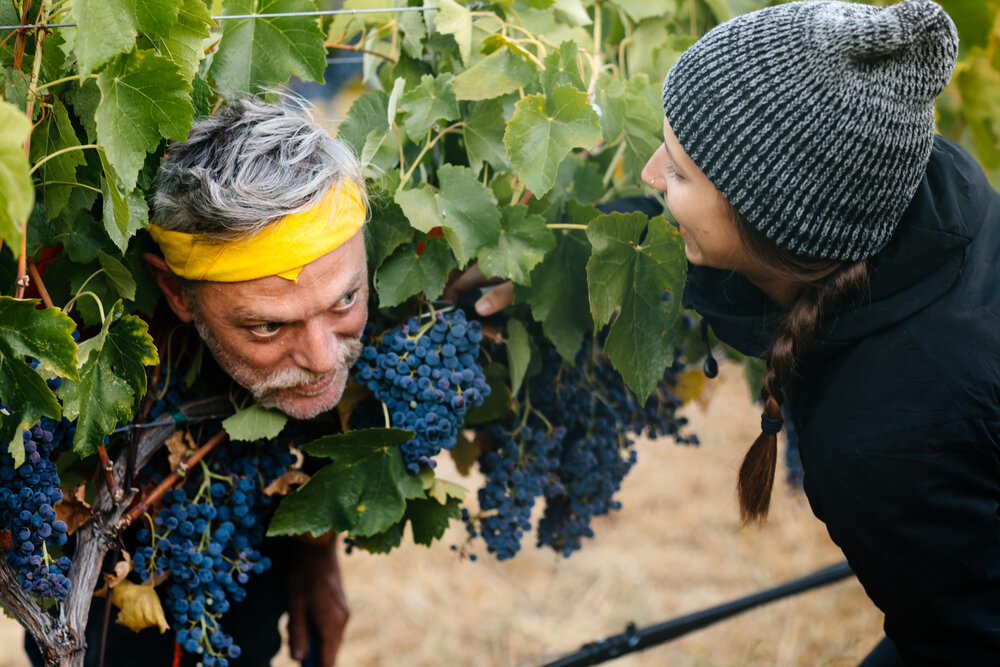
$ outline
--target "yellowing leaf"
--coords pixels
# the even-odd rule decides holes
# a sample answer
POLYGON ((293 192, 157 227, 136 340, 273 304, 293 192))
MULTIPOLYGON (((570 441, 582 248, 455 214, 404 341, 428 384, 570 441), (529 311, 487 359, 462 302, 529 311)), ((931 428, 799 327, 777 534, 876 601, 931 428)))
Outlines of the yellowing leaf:
POLYGON ((13 105, 0 100, 0 191, 3 195, 0 205, 0 236, 10 247, 17 247, 21 240, 20 227, 27 219, 34 205, 34 189, 29 171, 29 163, 24 153, 23 144, 31 130, 31 125, 23 114, 13 105))
POLYGON ((181 462, 185 460, 190 453, 198 449, 197 445, 193 440, 189 432, 185 431, 177 431, 166 440, 165 445, 169 453, 168 461, 171 470, 177 470, 181 462))
POLYGON ((158 627, 161 634, 169 628, 159 597, 154 588, 151 581, 138 585, 124 579, 112 589, 111 602, 120 609, 116 622, 137 633, 147 628, 158 627))
POLYGON ((467 490, 463 487, 455 483, 436 478, 433 485, 427 494, 429 498, 432 498, 442 505, 447 505, 449 498, 453 498, 463 502, 467 495, 467 490))
POLYGON ((673 392, 683 403, 687 403, 698 398, 702 393, 706 385, 704 373, 699 369, 694 369, 683 372, 678 378, 677 384, 673 387, 673 392))

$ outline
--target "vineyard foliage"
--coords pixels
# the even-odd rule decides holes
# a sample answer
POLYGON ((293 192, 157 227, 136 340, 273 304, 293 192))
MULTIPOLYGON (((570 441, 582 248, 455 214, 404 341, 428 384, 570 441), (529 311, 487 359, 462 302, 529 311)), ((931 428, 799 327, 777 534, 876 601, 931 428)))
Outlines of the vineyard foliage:
MULTIPOLYGON (((754 0, 502 0, 493 3, 438 0, 422 11, 212 20, 213 16, 310 12, 319 9, 313 0, 0 0, 0 25, 74 23, 75 27, 0 31, 0 399, 0 442, 18 462, 24 459, 22 432, 43 418, 76 420, 73 451, 81 460, 91 458, 117 426, 132 422, 147 391, 147 373, 163 356, 146 327, 160 297, 141 256, 155 248, 147 233, 149 193, 167 142, 184 140, 193 121, 241 94, 269 94, 293 79, 323 82, 328 56, 361 55, 364 88, 337 129, 364 164, 372 205, 367 242, 377 321, 384 330, 432 307, 456 272, 476 263, 488 278, 514 281, 517 298, 499 337, 505 352, 485 369, 493 397, 469 413, 469 422, 488 424, 525 414, 525 380, 538 372, 540 345, 550 345, 569 364, 596 334, 613 366, 640 401, 654 393, 680 348, 690 363, 705 353, 680 304, 686 266, 682 241, 668 218, 599 213, 593 205, 645 193, 638 172, 662 140, 661 80, 674 60, 713 24, 770 3, 754 0)), ((395 543, 408 519, 418 540, 429 544, 457 514, 465 493, 426 472, 408 476, 398 447, 412 436, 394 428, 331 435, 304 449, 309 456, 335 459, 300 492, 287 498, 270 530, 278 535, 338 530, 379 551, 395 543)), ((1000 179, 1000 0, 940 0, 959 25, 962 61, 938 108, 939 132, 970 147, 996 184, 1000 179)), ((283 418, 253 407, 232 423, 234 439, 269 438, 283 426, 283 418)), ((345 10, 407 6, 398 0, 344 0, 345 10)), ((196 369, 179 369, 189 385, 199 383, 196 369)))

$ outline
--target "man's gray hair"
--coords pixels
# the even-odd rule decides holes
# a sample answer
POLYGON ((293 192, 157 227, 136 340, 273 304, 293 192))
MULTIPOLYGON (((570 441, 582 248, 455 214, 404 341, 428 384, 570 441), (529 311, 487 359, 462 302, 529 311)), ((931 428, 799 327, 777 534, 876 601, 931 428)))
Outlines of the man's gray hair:
POLYGON ((284 216, 310 209, 333 187, 338 187, 346 180, 357 185, 364 198, 364 180, 357 160, 349 148, 336 140, 309 118, 307 102, 293 98, 294 106, 268 104, 253 98, 242 98, 217 114, 197 122, 190 132, 186 143, 171 143, 158 175, 153 200, 153 222, 167 230, 201 234, 220 241, 254 235, 284 216))

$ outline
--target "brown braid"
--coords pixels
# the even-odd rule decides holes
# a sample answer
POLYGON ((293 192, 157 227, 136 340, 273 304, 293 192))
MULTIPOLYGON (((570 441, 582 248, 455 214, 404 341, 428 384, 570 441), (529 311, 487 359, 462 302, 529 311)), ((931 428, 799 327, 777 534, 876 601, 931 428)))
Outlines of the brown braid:
MULTIPOLYGON (((783 390, 795 374, 797 361, 811 347, 824 316, 829 316, 851 299, 860 295, 868 286, 869 270, 866 260, 849 263, 801 257, 777 247, 760 232, 750 226, 742 215, 731 209, 740 236, 751 257, 760 264, 772 267, 801 286, 795 301, 776 329, 775 338, 766 354, 767 370, 763 383, 764 417, 771 420, 781 420, 781 406, 784 400, 783 390)), ((746 454, 740 470, 737 485, 741 518, 744 524, 764 520, 768 513, 777 463, 777 436, 763 430, 746 454)))

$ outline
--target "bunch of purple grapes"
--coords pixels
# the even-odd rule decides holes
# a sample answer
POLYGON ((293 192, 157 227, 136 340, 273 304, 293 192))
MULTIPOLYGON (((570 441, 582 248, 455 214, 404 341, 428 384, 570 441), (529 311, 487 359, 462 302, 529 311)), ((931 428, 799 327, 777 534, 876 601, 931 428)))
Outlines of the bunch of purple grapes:
POLYGON ((622 507, 614 497, 637 458, 633 443, 639 434, 655 437, 670 434, 679 444, 698 444, 697 436, 680 433, 687 420, 675 414, 682 403, 671 391, 684 367, 679 353, 644 406, 630 391, 593 339, 586 341, 573 364, 565 363, 551 344, 540 344, 541 370, 526 383, 525 395, 529 406, 530 438, 513 438, 494 427, 491 431, 496 448, 480 457, 480 469, 487 481, 479 493, 480 515, 469 520, 468 529, 473 537, 478 529, 489 549, 501 560, 517 554, 523 535, 530 530, 530 513, 536 499, 544 496, 546 507, 537 527, 537 543, 568 557, 581 547, 583 538, 593 537, 592 520, 622 507), (542 460, 543 464, 522 465, 518 462, 523 459, 542 460))
POLYGON ((480 515, 478 524, 466 523, 470 537, 475 537, 478 530, 489 550, 500 561, 513 558, 520 549, 522 536, 531 530, 531 515, 536 499, 543 496, 548 488, 559 485, 560 455, 566 430, 561 427, 550 430, 536 418, 511 431, 496 424, 489 429, 494 448, 482 456, 479 462, 481 472, 486 478, 486 483, 478 492, 480 515))
POLYGON ((259 551, 266 529, 266 518, 273 509, 274 500, 264 494, 264 489, 291 465, 290 450, 273 445, 256 447, 242 443, 222 445, 208 464, 189 473, 187 487, 170 491, 164 497, 164 504, 153 521, 153 529, 140 529, 136 536, 142 546, 133 558, 135 569, 143 581, 171 573, 161 596, 177 630, 177 642, 187 653, 200 654, 201 663, 207 667, 227 667, 229 660, 239 657, 241 648, 222 629, 221 620, 232 604, 246 599, 246 585, 251 575, 262 573, 270 567, 270 560, 259 551))
POLYGON ((0 456, 0 530, 10 531, 13 543, 7 554, 8 561, 17 573, 20 584, 25 591, 41 599, 64 601, 71 587, 71 583, 67 576, 70 568, 70 558, 49 553, 51 548, 63 546, 67 539, 67 525, 57 518, 54 507, 63 497, 55 464, 50 458, 54 449, 66 440, 68 432, 63 423, 45 418, 30 430, 23 431, 25 461, 15 468, 13 456, 5 451, 0 456))
POLYGON ((417 317, 387 331, 373 344, 365 347, 357 365, 357 378, 386 406, 392 427, 414 431, 415 437, 401 447, 408 472, 416 475, 421 469, 435 467, 434 457, 443 449, 452 450, 467 411, 482 404, 491 391, 478 361, 482 332, 478 321, 467 322, 463 311, 458 309, 438 314, 424 326, 417 317))

